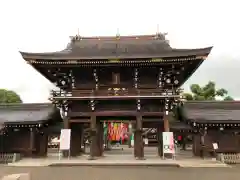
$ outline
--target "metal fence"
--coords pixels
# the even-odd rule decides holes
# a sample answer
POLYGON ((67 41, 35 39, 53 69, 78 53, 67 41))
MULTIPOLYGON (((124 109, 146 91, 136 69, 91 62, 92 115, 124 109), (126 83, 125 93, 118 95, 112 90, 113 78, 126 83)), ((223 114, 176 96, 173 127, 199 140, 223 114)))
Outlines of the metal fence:
POLYGON ((16 162, 20 160, 21 159, 21 155, 18 153, 0 153, 0 164, 4 164, 16 162))
POLYGON ((240 164, 240 153, 221 153, 217 155, 217 160, 221 161, 222 162, 228 164, 240 164))

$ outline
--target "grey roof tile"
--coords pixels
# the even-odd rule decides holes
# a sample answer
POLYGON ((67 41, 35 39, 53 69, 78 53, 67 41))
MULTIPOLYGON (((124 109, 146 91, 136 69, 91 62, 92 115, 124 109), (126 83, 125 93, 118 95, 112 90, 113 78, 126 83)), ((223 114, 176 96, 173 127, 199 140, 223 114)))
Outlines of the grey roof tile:
POLYGON ((25 60, 30 58, 35 59, 67 59, 67 60, 76 58, 81 59, 108 59, 115 58, 122 59, 145 58, 150 58, 148 57, 157 58, 169 57, 182 56, 193 56, 195 55, 204 56, 209 54, 212 48, 213 47, 209 47, 200 49, 177 49, 171 48, 168 41, 163 37, 156 39, 156 35, 144 35, 140 36, 126 36, 118 38, 113 36, 114 37, 82 37, 77 40, 72 40, 64 50, 56 52, 46 53, 34 53, 20 52, 25 60))
POLYGON ((0 105, 0 123, 2 124, 21 123, 37 123, 41 121, 47 121, 52 118, 52 117, 55 113, 59 113, 57 109, 56 110, 52 104, 6 104, 4 105, 0 105))
POLYGON ((193 128, 191 126, 183 122, 174 122, 170 123, 170 129, 179 130, 190 130, 193 128))
POLYGON ((194 101, 189 101, 184 104, 184 114, 187 120, 202 121, 214 122, 218 121, 239 121, 240 123, 240 102, 236 101, 198 101, 200 102, 194 101))

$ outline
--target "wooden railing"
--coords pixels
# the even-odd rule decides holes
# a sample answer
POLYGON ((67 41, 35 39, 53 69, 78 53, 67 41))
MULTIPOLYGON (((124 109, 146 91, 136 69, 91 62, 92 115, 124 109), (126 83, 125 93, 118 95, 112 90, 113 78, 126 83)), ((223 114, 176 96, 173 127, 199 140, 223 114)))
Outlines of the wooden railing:
POLYGON ((95 97, 99 99, 105 99, 114 98, 112 99, 121 98, 138 98, 140 95, 140 98, 156 98, 154 97, 161 98, 170 97, 174 98, 178 98, 180 97, 180 93, 179 91, 175 91, 163 89, 128 89, 112 88, 108 88, 110 89, 102 90, 94 90, 90 89, 86 90, 80 89, 82 90, 72 90, 68 92, 58 91, 54 91, 52 94, 52 98, 50 98, 50 100, 55 99, 86 99, 95 97))

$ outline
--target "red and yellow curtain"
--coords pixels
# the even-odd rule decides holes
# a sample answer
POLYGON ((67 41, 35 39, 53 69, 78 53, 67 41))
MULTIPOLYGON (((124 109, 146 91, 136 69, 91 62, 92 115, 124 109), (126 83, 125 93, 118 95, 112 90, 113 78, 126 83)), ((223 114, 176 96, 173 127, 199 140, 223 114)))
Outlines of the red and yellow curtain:
POLYGON ((121 141, 119 140, 123 141, 127 138, 128 138, 127 134, 128 130, 128 124, 126 123, 119 123, 109 122, 108 125, 108 139, 111 141, 121 141))

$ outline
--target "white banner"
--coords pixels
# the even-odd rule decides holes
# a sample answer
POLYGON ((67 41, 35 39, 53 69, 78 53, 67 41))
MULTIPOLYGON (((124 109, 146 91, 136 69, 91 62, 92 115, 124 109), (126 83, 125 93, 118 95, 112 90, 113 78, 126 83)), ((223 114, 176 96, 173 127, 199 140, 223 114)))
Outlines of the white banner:
POLYGON ((167 153, 174 154, 175 152, 174 143, 174 139, 173 132, 163 132, 163 153, 167 153))
POLYGON ((70 148, 71 131, 71 129, 61 129, 60 142, 60 150, 69 150, 70 148))

